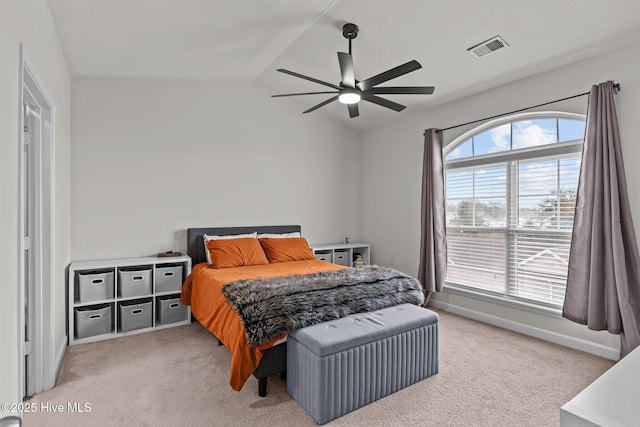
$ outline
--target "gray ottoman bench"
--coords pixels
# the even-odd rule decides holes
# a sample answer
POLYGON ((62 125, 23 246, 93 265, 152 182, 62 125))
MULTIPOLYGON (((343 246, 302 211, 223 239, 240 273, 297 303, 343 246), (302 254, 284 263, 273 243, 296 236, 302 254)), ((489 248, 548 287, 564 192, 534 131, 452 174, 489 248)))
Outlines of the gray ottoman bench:
POLYGON ((313 418, 319 424, 323 424, 430 376, 438 372, 438 315, 432 311, 410 304, 404 304, 366 313, 357 314, 303 328, 289 334, 287 340, 287 391, 313 418))

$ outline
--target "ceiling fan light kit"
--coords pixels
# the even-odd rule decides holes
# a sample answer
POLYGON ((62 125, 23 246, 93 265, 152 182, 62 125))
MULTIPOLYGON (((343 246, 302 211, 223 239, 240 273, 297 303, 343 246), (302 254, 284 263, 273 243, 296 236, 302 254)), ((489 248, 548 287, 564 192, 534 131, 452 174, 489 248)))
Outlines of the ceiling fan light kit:
POLYGON ((338 101, 344 104, 357 104, 361 99, 361 95, 359 91, 352 89, 342 89, 338 98, 338 101))
POLYGON ((428 95, 434 93, 434 87, 430 86, 416 87, 378 87, 378 85, 413 71, 420 69, 421 65, 415 60, 410 61, 362 81, 356 80, 355 76, 351 51, 351 41, 357 37, 359 30, 358 26, 352 23, 348 23, 343 26, 343 35, 349 42, 349 53, 337 52, 342 81, 337 85, 284 69, 278 69, 277 71, 332 88, 334 91, 325 91, 272 95, 272 97, 281 97, 322 94, 333 94, 334 96, 303 112, 308 113, 313 111, 336 100, 347 105, 349 114, 352 119, 359 116, 358 103, 363 100, 397 111, 401 111, 407 107, 378 96, 378 94, 397 95, 404 95, 413 94, 428 95))

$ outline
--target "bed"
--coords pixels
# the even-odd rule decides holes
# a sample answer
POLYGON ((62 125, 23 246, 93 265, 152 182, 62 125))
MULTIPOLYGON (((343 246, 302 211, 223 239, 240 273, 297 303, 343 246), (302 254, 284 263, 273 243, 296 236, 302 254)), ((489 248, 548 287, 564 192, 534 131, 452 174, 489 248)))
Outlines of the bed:
POLYGON ((287 239, 234 239, 228 243, 218 241, 214 246, 237 245, 242 241, 258 249, 242 249, 243 256, 252 250, 265 258, 263 263, 246 262, 228 265, 212 262, 216 268, 208 266, 207 257, 216 255, 208 240, 206 251, 203 236, 236 236, 251 233, 279 235, 302 232, 299 225, 280 226, 188 228, 188 252, 193 262, 192 272, 183 285, 181 302, 191 305, 193 317, 213 334, 232 354, 229 385, 238 392, 252 374, 259 380, 259 397, 267 396, 267 379, 270 375, 286 373, 286 333, 306 326, 356 313, 408 302, 419 305, 423 302, 422 288, 416 279, 394 270, 376 266, 354 269, 316 260, 304 239, 294 237, 287 239), (268 250, 269 244, 285 248, 280 259, 268 250), (301 250, 297 252, 285 242, 297 243, 301 250), (270 334, 262 334, 266 329, 270 334), (257 312, 260 316, 252 318, 257 312))
MULTIPOLYGON (((269 234, 300 233, 302 228, 298 225, 279 225, 277 226, 231 227, 191 228, 187 230, 188 247, 187 251, 192 260, 195 271, 199 268, 198 264, 207 263, 203 235, 240 235, 253 232, 269 234)), ((267 393, 267 380, 270 375, 286 373, 286 342, 280 338, 279 342, 272 343, 257 351, 261 353, 258 365, 252 373, 258 380, 259 386, 258 395, 264 397, 267 393)), ((225 337, 212 325, 204 325, 221 343, 231 350, 232 344, 225 341, 225 337)), ((206 318, 201 321, 198 317, 203 317, 199 311, 199 307, 194 300, 192 304, 192 312, 195 319, 201 323, 207 323, 206 318)), ((231 378, 230 382, 232 387, 237 390, 243 386, 237 378, 231 378)), ((255 350, 253 355, 247 355, 251 357, 256 357, 255 350)))

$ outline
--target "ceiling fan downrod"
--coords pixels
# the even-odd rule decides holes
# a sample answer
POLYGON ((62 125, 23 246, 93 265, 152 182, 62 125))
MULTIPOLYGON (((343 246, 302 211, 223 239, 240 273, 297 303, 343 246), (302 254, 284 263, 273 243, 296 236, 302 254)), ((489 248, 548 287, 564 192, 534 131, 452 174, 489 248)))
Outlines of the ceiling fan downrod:
POLYGON ((349 55, 353 54, 352 53, 352 45, 351 41, 357 37, 359 30, 358 26, 352 23, 348 23, 343 25, 343 35, 347 40, 348 38, 349 55))

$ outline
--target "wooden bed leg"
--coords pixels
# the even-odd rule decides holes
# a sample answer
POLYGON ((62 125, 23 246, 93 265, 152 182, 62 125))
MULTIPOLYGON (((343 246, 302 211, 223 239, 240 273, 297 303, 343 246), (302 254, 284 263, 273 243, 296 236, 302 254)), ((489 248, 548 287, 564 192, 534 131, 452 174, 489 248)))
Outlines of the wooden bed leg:
POLYGON ((258 392, 259 397, 266 397, 267 393, 267 381, 268 377, 263 377, 258 379, 259 383, 259 394, 258 392))

